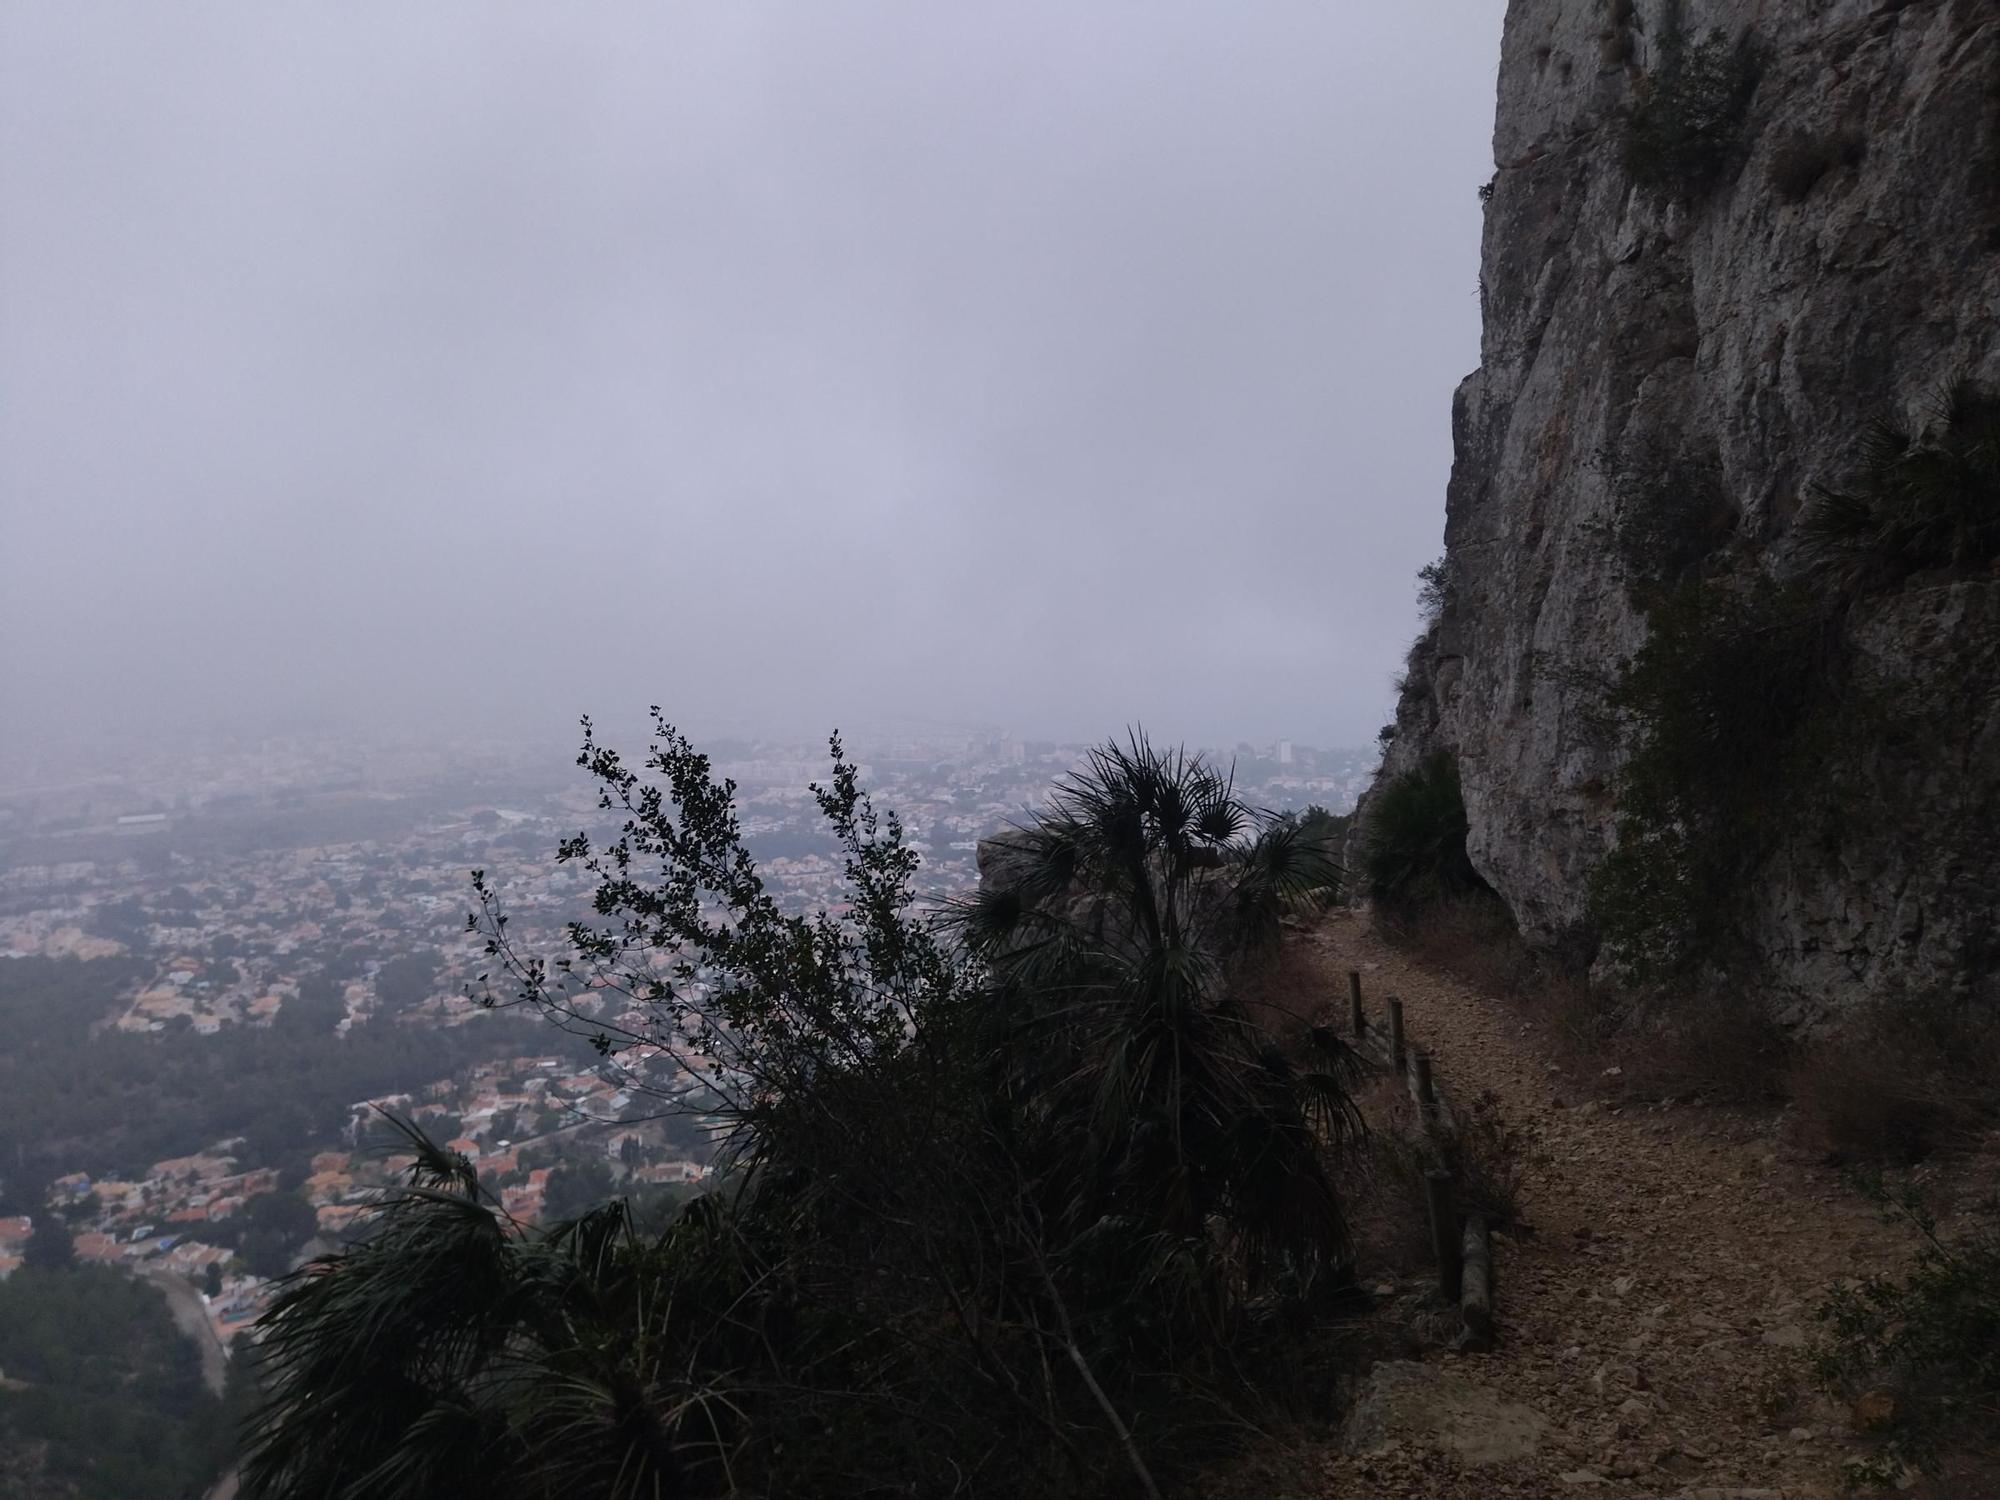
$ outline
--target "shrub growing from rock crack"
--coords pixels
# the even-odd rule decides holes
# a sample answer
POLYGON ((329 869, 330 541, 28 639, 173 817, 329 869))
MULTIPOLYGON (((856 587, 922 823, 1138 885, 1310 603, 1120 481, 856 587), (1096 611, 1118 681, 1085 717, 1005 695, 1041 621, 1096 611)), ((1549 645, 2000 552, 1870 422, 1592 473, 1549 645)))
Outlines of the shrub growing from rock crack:
POLYGON ((1696 196, 1712 185, 1734 153, 1749 100, 1757 85, 1759 69, 1756 52, 1748 38, 1734 42, 1719 28, 1691 42, 1677 26, 1662 36, 1659 62, 1640 83, 1640 96, 1627 122, 1622 145, 1623 164, 1635 182, 1650 189, 1696 196))
POLYGON ((1620 788, 1619 845, 1593 873, 1592 918, 1629 975, 1650 981, 1687 976, 1704 964, 1725 964, 1734 947, 1743 879, 1769 847, 1783 815, 1784 766, 1823 691, 1824 620, 1815 600, 1756 581, 1744 587, 1725 580, 1687 582, 1660 599, 1651 612, 1649 637, 1625 668, 1612 694, 1613 706, 1625 715, 1635 742, 1620 788))
POLYGON ((1872 423, 1863 441, 1859 463, 1845 487, 1819 487, 1798 523, 1798 541, 1808 577, 1845 597, 1895 588, 1912 574, 1938 568, 1977 573, 2000 563, 2000 398, 1959 379, 1933 395, 1917 424, 1887 416, 1872 423))

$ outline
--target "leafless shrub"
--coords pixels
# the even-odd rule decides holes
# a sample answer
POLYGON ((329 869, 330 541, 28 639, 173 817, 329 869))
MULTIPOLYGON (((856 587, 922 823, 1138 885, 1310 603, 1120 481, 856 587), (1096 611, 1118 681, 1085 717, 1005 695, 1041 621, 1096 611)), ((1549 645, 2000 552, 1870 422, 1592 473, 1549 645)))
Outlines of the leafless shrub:
POLYGON ((1658 1001, 1621 1020, 1609 1043, 1625 1092, 1652 1098, 1697 1096, 1713 1102, 1772 1104, 1782 1101, 1791 1052, 1791 1040, 1759 996, 1713 988, 1658 1001))
POLYGON ((1524 1132, 1504 1120, 1498 1096, 1489 1091, 1458 1110, 1451 1125, 1421 1126, 1415 1107, 1400 1080, 1384 1078, 1358 1102, 1371 1126, 1369 1153, 1364 1165, 1354 1230, 1363 1263, 1409 1273, 1428 1267, 1432 1256, 1426 1182, 1428 1172, 1443 1170, 1451 1174, 1456 1202, 1462 1211, 1482 1213, 1497 1230, 1524 1230, 1520 1189, 1531 1165, 1532 1144, 1524 1132))
POLYGON ((1442 896, 1408 910, 1380 913, 1382 929, 1391 941, 1427 963, 1448 972, 1483 993, 1496 996, 1526 995, 1537 983, 1537 967, 1503 902, 1489 891, 1474 891, 1442 896))
POLYGON ((1920 1002, 1882 1005, 1803 1049, 1787 1082, 1797 1108, 1797 1128, 1803 1141, 1837 1161, 1913 1161, 1935 1154, 1969 1149, 2000 1120, 2000 1018, 1968 1006, 1920 1002))

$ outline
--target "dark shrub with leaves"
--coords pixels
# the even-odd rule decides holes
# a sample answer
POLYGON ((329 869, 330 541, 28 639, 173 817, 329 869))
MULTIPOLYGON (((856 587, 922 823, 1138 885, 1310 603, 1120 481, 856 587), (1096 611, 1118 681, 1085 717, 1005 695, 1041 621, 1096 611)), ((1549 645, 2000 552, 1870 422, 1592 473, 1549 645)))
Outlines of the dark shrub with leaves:
POLYGON ((1626 667, 1611 697, 1635 738, 1620 790, 1619 845, 1593 876, 1592 917, 1628 972, 1648 980, 1684 976, 1703 963, 1725 964, 1733 952, 1742 881, 1765 852, 1785 813, 1782 770, 1824 689, 1827 648, 1823 615, 1812 599, 1758 582, 1742 587, 1720 580, 1687 582, 1658 601, 1650 614, 1648 639, 1626 667))
POLYGON ((700 1239, 709 1219, 695 1215, 657 1244, 637 1242, 621 1206, 613 1205, 543 1236, 512 1225, 487 1199, 470 1164, 410 1129, 417 1158, 409 1185, 377 1210, 367 1239, 344 1254, 322 1258, 292 1280, 260 1323, 262 1370, 277 1395, 251 1425, 244 1481, 251 1494, 350 1496, 681 1495, 719 1492, 740 1420, 727 1383, 712 1381, 714 1343, 733 1330, 735 1354, 755 1360, 741 1312, 699 1282, 726 1260, 700 1239), (708 1369, 685 1361, 708 1352, 708 1369))
POLYGON ((1885 1437, 1891 1462, 1864 1466, 1858 1477, 1892 1480, 1903 1458, 1927 1465, 1944 1449, 1966 1440, 1990 1445, 2000 1428, 2000 1216, 2000 1206, 1988 1203, 1975 1222, 1956 1235, 1945 1235, 1919 1192, 1876 1189, 1878 1199, 1917 1230, 1920 1240, 1915 1268, 1902 1278, 1871 1276, 1855 1287, 1839 1289, 1818 1311, 1823 1330, 1814 1359, 1823 1382, 1850 1399, 1871 1398, 1858 1408, 1885 1437))
POLYGON ((1840 1031, 1819 1038, 1802 1050, 1788 1084, 1803 1139, 1837 1161, 1912 1164, 1932 1155, 1973 1150, 2000 1118, 2000 1014, 1973 1002, 1937 996, 1907 996, 1850 1017, 1840 1031))
POLYGON ((1442 556, 1418 569, 1418 596, 1420 611, 1426 621, 1436 621, 1455 603, 1456 585, 1448 556, 1442 556))
POLYGON ((1859 464, 1846 487, 1817 489, 1797 528, 1800 551, 1811 579, 1845 597, 1895 588, 1913 574, 1935 570, 1982 574, 2000 564, 2000 398, 1959 380, 1934 395, 1917 424, 1889 418, 1875 420, 1864 439, 1859 464))
POLYGON ((1049 1144, 1044 1181, 1061 1187, 1049 1207, 1060 1237, 1094 1238, 1113 1222, 1140 1257, 1119 1267, 1152 1320, 1202 1284, 1202 1299, 1226 1314, 1245 1294, 1272 1287, 1303 1296, 1346 1271, 1345 1230, 1327 1159, 1360 1129, 1346 1095, 1351 1056, 1328 1027, 1311 1031, 1303 1059, 1280 1053, 1238 1005, 1228 981, 1243 958, 1272 941, 1285 904, 1333 889, 1339 873, 1300 822, 1253 815, 1212 767, 1139 741, 1095 750, 1033 826, 1014 834, 1008 873, 963 907, 963 931, 996 980, 1009 1093, 1034 1105, 1027 1121, 1049 1144))
POLYGON ((1623 1073, 1619 1092, 1626 1097, 1657 1099, 1696 1096, 1711 1101, 1766 1105, 1782 1102, 1792 1041, 1758 991, 1742 986, 1682 986, 1665 1002, 1630 1004, 1618 1018, 1615 1036, 1606 1039, 1623 1073))
POLYGON ((1395 777, 1377 792, 1368 810, 1363 858, 1371 895, 1388 908, 1408 910, 1455 895, 1489 889, 1472 864, 1466 850, 1468 824, 1455 757, 1441 750, 1426 757, 1418 766, 1395 777))
POLYGON ((1328 881, 1319 889, 1329 896, 1336 894, 1345 874, 1339 867, 1338 851, 1344 846, 1351 829, 1353 814, 1336 814, 1321 804, 1310 804, 1302 811, 1287 811, 1273 815, 1270 822, 1273 829, 1295 827, 1304 852, 1322 865, 1328 881))
POLYGON ((1358 1128, 1344 1088, 1349 1055, 1328 1035, 1278 1054, 1244 1020, 1230 993, 1236 964, 1273 935, 1283 903, 1322 890, 1334 873, 1293 825, 1265 827, 1205 765, 1135 745, 1101 752, 1021 840, 1020 880, 956 913, 962 941, 915 909, 916 860, 894 815, 877 819, 839 747, 819 803, 845 856, 847 916, 789 914, 766 892, 740 837, 730 787, 680 735, 659 722, 647 782, 587 732, 582 758, 623 827, 608 844, 571 839, 561 853, 596 876, 595 920, 571 925, 563 958, 523 952, 482 876, 475 918, 507 986, 491 1002, 528 1005, 589 1036, 638 1083, 724 1124, 726 1173, 660 1236, 640 1235, 618 1208, 542 1233, 519 1231, 483 1201, 470 1170, 429 1147, 364 1246, 318 1263, 291 1285, 264 1324, 273 1396, 245 1474, 253 1494, 373 1497, 838 1495, 1158 1493, 1155 1477, 1212 1454, 1241 1415, 1296 1388, 1320 1400, 1306 1328, 1345 1272, 1345 1224, 1327 1164, 1358 1128))
POLYGON ((1748 38, 1734 42, 1719 28, 1691 41, 1678 25, 1670 27, 1661 38, 1658 63, 1641 82, 1639 98, 1626 124, 1622 151, 1625 169, 1640 186, 1695 197, 1712 185, 1735 153, 1746 108, 1758 82, 1758 56, 1748 38))

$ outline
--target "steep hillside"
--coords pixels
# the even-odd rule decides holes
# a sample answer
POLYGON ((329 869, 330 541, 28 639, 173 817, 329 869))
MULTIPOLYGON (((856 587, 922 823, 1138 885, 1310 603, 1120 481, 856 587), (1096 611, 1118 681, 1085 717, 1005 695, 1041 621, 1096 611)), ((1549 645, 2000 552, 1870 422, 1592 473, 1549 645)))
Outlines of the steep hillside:
POLYGON ((2000 393, 2000 7, 1989 0, 1513 0, 1507 16, 1482 260, 1483 364, 1457 391, 1442 608, 1413 651, 1383 774, 1395 776, 1439 748, 1459 758, 1473 859, 1533 940, 1675 964, 1761 963, 1799 998, 1844 1000, 1920 989, 1992 990, 1999 965, 2000 583, 1991 522, 2000 425, 1973 397, 2000 393), (1902 504, 1910 457, 1958 463, 1960 532, 1827 547, 1806 545, 1823 490, 1902 504), (1861 473, 1871 423, 1899 423, 1915 441, 1861 473), (1932 409, 1952 380, 1964 381, 1956 426, 1932 409))

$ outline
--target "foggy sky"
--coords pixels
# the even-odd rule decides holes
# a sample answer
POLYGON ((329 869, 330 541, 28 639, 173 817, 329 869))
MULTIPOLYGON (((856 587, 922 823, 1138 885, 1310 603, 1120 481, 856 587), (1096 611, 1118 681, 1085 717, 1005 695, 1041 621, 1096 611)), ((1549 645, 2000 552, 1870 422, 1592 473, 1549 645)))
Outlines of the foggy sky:
POLYGON ((1094 737, 1139 720, 1164 736, 1365 744, 1389 713, 1390 680, 1417 625, 1412 573, 1440 551, 1452 386, 1477 363, 1477 185, 1488 176, 1501 0, 1212 4, 1052 0, 585 5, 0 3, 0 735, 299 723, 558 726, 660 702, 685 723, 813 733, 873 713, 991 722, 1028 736, 1094 737))

